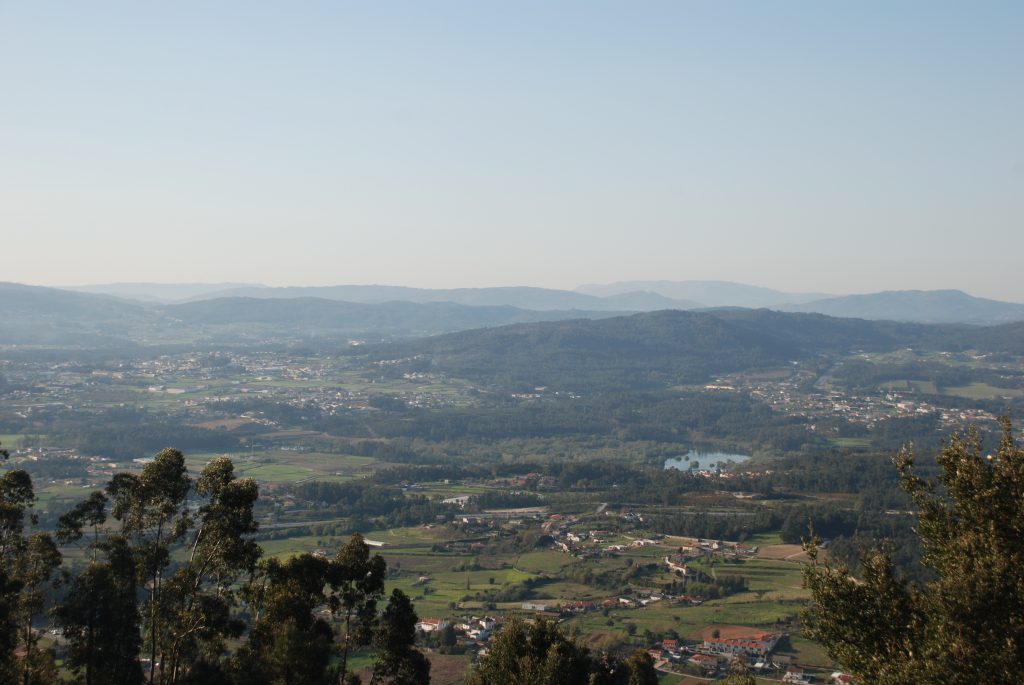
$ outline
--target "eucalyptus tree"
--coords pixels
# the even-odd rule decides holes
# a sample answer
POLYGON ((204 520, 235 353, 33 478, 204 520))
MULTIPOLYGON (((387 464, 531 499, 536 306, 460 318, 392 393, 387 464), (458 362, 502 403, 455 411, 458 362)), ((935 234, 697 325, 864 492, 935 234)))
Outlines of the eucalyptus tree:
MULTIPOLYGON (((125 536, 134 554, 137 573, 146 593, 142 616, 150 652, 149 681, 155 682, 159 648, 166 643, 166 618, 171 604, 163 594, 164 574, 170 563, 170 547, 184 537, 192 522, 186 504, 192 481, 187 472, 183 454, 176 449, 168 448, 158 453, 153 460, 144 466, 141 474, 116 473, 106 489, 112 503, 111 514, 121 525, 121 534, 125 536)), ((166 670, 161 668, 161 679, 166 670)))
POLYGON ((215 664, 223 651, 222 637, 240 635, 245 624, 233 615, 239 578, 251 572, 262 551, 251 536, 258 529, 252 512, 259 492, 253 479, 236 479, 230 458, 214 458, 202 471, 193 490, 203 503, 192 514, 187 499, 194 486, 186 471, 183 455, 175 449, 162 450, 138 475, 123 472, 113 477, 106 494, 96 492, 60 518, 57 528, 58 538, 64 545, 82 540, 86 526, 92 528, 91 563, 76 579, 67 599, 54 613, 69 639, 69 668, 84 675, 85 683, 135 683, 142 680, 138 660, 141 622, 150 656, 149 682, 177 683, 198 664, 215 664), (108 512, 121 526, 101 537, 101 530, 107 519, 108 512), (137 597, 140 588, 146 599, 140 613, 137 597), (172 566, 172 554, 186 557, 172 566))
POLYGON ((93 491, 89 497, 75 505, 72 509, 60 517, 55 531, 57 540, 61 544, 68 544, 79 541, 83 537, 84 527, 88 526, 92 528, 93 539, 90 547, 94 560, 102 527, 107 519, 106 507, 109 501, 108 497, 101 491, 93 491))
MULTIPOLYGON (((18 665, 13 656, 19 639, 17 614, 22 583, 13 576, 15 559, 21 545, 26 509, 34 497, 29 476, 23 471, 7 471, 0 479, 0 682, 16 682, 18 665)), ((0 450, 0 457, 8 459, 7 450, 0 450)))
POLYGON ((258 529, 252 510, 258 498, 258 487, 252 478, 236 478, 231 460, 220 456, 207 464, 195 484, 195 493, 207 501, 199 508, 188 559, 169 580, 166 593, 169 613, 165 626, 167 638, 161 648, 165 682, 173 683, 200 658, 216 659, 223 650, 222 637, 239 637, 245 624, 231 614, 238 593, 236 586, 239 579, 252 573, 262 552, 252 536, 258 529))
POLYGON ((0 478, 0 565, 10 572, 25 543, 24 536, 27 516, 30 524, 32 519, 29 509, 35 499, 34 489, 31 478, 28 473, 22 470, 8 470, 0 478))
MULTIPOLYGON (((283 685, 345 683, 358 682, 358 678, 348 670, 348 657, 352 648, 376 645, 387 661, 380 673, 380 678, 393 665, 403 672, 409 670, 399 662, 412 663, 418 657, 401 650, 404 643, 411 650, 415 637, 415 616, 408 598, 399 592, 381 615, 377 606, 383 594, 386 563, 380 555, 373 554, 362 536, 357 533, 341 548, 333 560, 305 553, 282 561, 271 558, 261 563, 253 582, 247 584, 245 596, 252 616, 252 625, 247 644, 240 649, 235 660, 236 680, 245 685, 283 685), (328 618, 340 624, 340 640, 328 618)), ((400 682, 427 682, 421 680, 400 682)))
POLYGON ((555 623, 541 620, 528 625, 519 617, 514 617, 505 624, 492 641, 488 655, 482 658, 467 680, 470 685, 652 685, 658 682, 658 674, 654 667, 654 661, 646 651, 638 650, 624 660, 608 654, 595 654, 563 633, 555 623))
POLYGON ((371 642, 377 617, 377 605, 384 593, 384 579, 387 565, 379 554, 370 555, 370 548, 361 534, 355 533, 339 551, 328 569, 328 581, 331 591, 327 601, 332 613, 343 621, 340 672, 345 675, 351 646, 366 646, 371 642))
POLYGON ((44 683, 55 677, 54 657, 52 651, 39 649, 39 636, 33 627, 34 619, 43 611, 46 586, 57 580, 56 573, 63 559, 49 533, 25 531, 37 522, 35 515, 30 512, 35 496, 31 477, 24 470, 8 470, 0 478, 0 590, 3 594, 0 601, 0 644, 7 646, 4 656, 0 658, 0 673, 6 680, 23 684, 44 683), (18 662, 10 659, 14 646, 20 644, 25 653, 18 662))
POLYGON ((411 601, 400 589, 394 589, 384 610, 381 615, 374 639, 374 644, 379 650, 374 666, 370 685, 428 685, 430 681, 430 663, 421 651, 415 648, 415 626, 418 620, 411 601))
POLYGON ((253 622, 247 643, 239 649, 234 662, 235 680, 241 685, 330 685, 338 680, 338 670, 331 667, 331 661, 337 652, 331 624, 316 610, 326 605, 325 590, 330 562, 316 555, 302 554, 283 561, 271 558, 262 563, 256 580, 248 586, 246 596, 253 622))
POLYGON ((17 597, 21 586, 17 581, 11 578, 6 569, 0 567, 0 682, 16 682, 16 664, 14 656, 18 638, 16 616, 17 597))
POLYGON ((514 617, 507 621, 499 633, 493 639, 487 656, 483 658, 467 680, 470 685, 573 685, 589 682, 592 664, 588 650, 565 636, 553 622, 539 620, 530 625, 518 618, 514 617))
POLYGON ((22 664, 21 683, 25 685, 49 683, 56 672, 52 650, 39 651, 39 635, 33 627, 34 619, 42 613, 45 601, 45 589, 54 579, 55 574, 62 562, 62 556, 51 536, 47 533, 36 532, 26 537, 21 553, 16 557, 13 576, 21 582, 18 605, 21 641, 26 653, 22 664))
MULTIPOLYGON (((88 566, 75 577, 65 598, 54 610, 54 620, 62 629, 67 645, 65 665, 87 685, 139 685, 145 679, 138 658, 142 645, 137 594, 135 558, 124 537, 113 535, 90 544, 93 554, 88 566)), ((65 539, 70 543, 74 537, 65 539)))

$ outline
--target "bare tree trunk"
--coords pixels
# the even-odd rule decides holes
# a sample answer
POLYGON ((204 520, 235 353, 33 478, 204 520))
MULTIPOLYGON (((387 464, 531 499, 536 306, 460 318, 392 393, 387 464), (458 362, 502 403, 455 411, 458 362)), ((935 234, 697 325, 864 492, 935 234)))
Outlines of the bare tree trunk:
POLYGON ((89 615, 89 623, 87 627, 87 655, 85 674, 85 685, 92 685, 93 668, 92 666, 93 660, 94 620, 94 616, 91 612, 89 615))
MULTIPOLYGON (((153 586, 150 597, 151 601, 150 629, 151 649, 151 658, 149 682, 154 683, 157 647, 156 638, 156 611, 161 575, 159 568, 155 570, 153 580, 153 586)), ((157 526, 157 544, 162 540, 162 526, 157 526)), ((164 678, 161 673, 161 680, 164 678)))
POLYGON ((341 665, 341 673, 343 680, 347 674, 347 660, 349 652, 350 642, 350 628, 351 610, 347 608, 346 612, 345 629, 344 642, 341 665))
POLYGON ((151 614, 150 619, 151 659, 149 679, 150 684, 154 683, 157 646, 156 641, 156 611, 157 589, 159 581, 159 572, 154 575, 153 582, 153 587, 150 597, 151 605, 150 612, 151 614))
POLYGON ((33 648, 31 640, 31 616, 30 616, 26 625, 25 640, 26 649, 25 666, 23 673, 23 681, 24 685, 30 685, 30 673, 31 675, 30 665, 32 662, 32 656, 33 648))

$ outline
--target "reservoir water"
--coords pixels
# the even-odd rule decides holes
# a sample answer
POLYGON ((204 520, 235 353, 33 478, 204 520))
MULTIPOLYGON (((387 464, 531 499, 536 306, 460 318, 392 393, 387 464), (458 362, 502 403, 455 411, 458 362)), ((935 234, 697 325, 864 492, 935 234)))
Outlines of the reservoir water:
POLYGON ((691 465, 694 461, 698 462, 698 469, 709 469, 720 465, 724 466, 729 463, 740 463, 750 459, 749 455, 720 452, 700 452, 692 450, 683 456, 666 459, 664 469, 690 470, 691 465))

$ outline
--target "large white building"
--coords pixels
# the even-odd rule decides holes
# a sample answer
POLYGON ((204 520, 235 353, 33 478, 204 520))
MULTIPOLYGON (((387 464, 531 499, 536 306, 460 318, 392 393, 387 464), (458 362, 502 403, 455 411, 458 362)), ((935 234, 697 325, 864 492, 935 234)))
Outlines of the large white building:
POLYGON ((704 640, 702 647, 703 651, 715 654, 730 655, 744 655, 754 657, 766 657, 776 646, 782 635, 764 633, 759 635, 741 638, 710 637, 704 640))

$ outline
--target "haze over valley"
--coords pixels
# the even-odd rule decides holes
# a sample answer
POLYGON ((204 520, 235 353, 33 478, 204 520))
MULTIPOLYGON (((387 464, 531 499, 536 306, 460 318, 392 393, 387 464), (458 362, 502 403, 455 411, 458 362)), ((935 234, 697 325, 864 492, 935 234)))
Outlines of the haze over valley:
POLYGON ((179 284, 110 284, 66 290, 0 283, 0 312, 9 323, 0 334, 0 344, 71 344, 166 343, 168 331, 174 329, 173 337, 229 342, 235 334, 251 341, 259 336, 301 338, 321 336, 414 337, 517 323, 579 319, 598 319, 659 310, 712 311, 725 308, 759 308, 871 320, 945 324, 995 325, 1024 320, 1024 305, 977 298, 958 291, 908 291, 829 297, 812 294, 791 294, 737 283, 692 281, 585 286, 578 289, 600 294, 526 287, 438 290, 381 286, 286 287, 179 284))
POLYGON ((1024 683, 1024 92, 1024 2, 561 2, 56 3, 0 2, 0 265, 0 685, 978 685, 1024 683))

